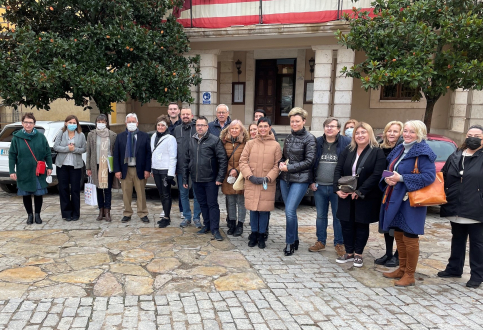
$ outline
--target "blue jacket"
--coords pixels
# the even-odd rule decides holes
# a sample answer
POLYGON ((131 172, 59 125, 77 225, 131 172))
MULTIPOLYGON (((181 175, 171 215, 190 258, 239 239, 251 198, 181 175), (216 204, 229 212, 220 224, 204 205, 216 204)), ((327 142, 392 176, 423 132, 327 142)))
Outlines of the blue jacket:
MULTIPOLYGON (((138 131, 137 136, 137 145, 135 157, 136 157, 136 172, 139 179, 144 179, 144 171, 151 172, 151 153, 150 140, 148 134, 142 131, 138 131)), ((122 172, 122 179, 125 179, 128 169, 128 165, 124 162, 125 152, 127 141, 127 130, 117 135, 114 147, 113 156, 113 160, 114 172, 122 172)))
MULTIPOLYGON (((319 165, 323 150, 323 145, 325 142, 325 134, 316 139, 316 155, 313 167, 313 174, 314 182, 315 182, 317 171, 319 165)), ((336 137, 336 143, 337 141, 336 149, 337 157, 339 158, 343 150, 350 144, 351 140, 351 138, 344 136, 339 133, 336 137)))
POLYGON ((219 138, 220 136, 221 131, 225 128, 231 123, 231 119, 230 116, 228 116, 226 121, 224 127, 222 128, 218 120, 219 119, 216 119, 208 124, 208 129, 210 133, 210 134, 214 135, 219 138))
MULTIPOLYGON (((423 141, 414 145, 408 152, 405 157, 398 165, 397 172, 403 176, 404 182, 400 182, 395 185, 386 211, 386 204, 381 204, 380 215, 380 224, 383 231, 387 231, 391 228, 398 228, 409 234, 423 235, 427 209, 427 207, 411 207, 409 200, 403 200, 407 192, 415 191, 425 187, 434 182, 436 175, 436 171, 434 162, 437 157, 427 143, 423 141), (419 174, 412 174, 417 156, 418 158, 418 164, 419 174)), ((404 147, 401 143, 392 151, 387 158, 389 164, 402 153, 404 147)), ((384 180, 382 178, 378 186, 384 191, 388 187, 384 180)))

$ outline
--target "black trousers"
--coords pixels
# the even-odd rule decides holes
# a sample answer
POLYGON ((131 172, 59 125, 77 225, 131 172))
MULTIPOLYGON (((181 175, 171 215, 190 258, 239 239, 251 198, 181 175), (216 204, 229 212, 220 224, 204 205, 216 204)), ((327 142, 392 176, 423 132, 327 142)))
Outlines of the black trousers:
POLYGON ((462 275, 464 266, 466 250, 466 244, 469 236, 469 257, 471 273, 470 280, 483 282, 483 223, 467 224, 462 224, 451 222, 452 231, 451 254, 445 271, 451 274, 458 275, 462 275))
POLYGON ((355 253, 361 255, 363 252, 368 240, 370 231, 369 228, 370 223, 359 223, 355 221, 355 210, 353 201, 351 204, 350 220, 346 221, 340 220, 346 253, 351 254, 355 253))
POLYGON ((70 219, 71 217, 76 218, 80 218, 80 191, 81 185, 82 169, 76 169, 72 166, 65 166, 57 167, 57 173, 59 194, 61 211, 62 218, 70 219))
MULTIPOLYGON (((114 172, 109 172, 108 175, 108 188, 101 189, 97 187, 96 188, 97 192, 97 196, 98 208, 100 209, 102 208, 111 209, 112 193, 112 189, 113 181, 115 174, 114 172)), ((99 169, 99 165, 97 165, 97 169, 99 169)))
POLYGON ((171 189, 171 185, 165 181, 168 175, 167 174, 163 174, 153 173, 154 180, 160 196, 163 209, 165 216, 165 218, 170 218, 170 213, 172 205, 171 189))

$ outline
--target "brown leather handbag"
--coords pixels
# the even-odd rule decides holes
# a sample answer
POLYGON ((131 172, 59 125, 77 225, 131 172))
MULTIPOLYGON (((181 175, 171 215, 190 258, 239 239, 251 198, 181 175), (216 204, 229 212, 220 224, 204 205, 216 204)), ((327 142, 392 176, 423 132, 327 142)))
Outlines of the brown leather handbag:
MULTIPOLYGON (((444 180, 442 172, 438 172, 435 179, 433 183, 421 189, 412 192, 408 192, 408 195, 411 207, 420 207, 441 205, 447 203, 446 196, 444 190, 444 180)), ((419 174, 418 163, 418 158, 416 158, 415 165, 412 174, 419 174)))

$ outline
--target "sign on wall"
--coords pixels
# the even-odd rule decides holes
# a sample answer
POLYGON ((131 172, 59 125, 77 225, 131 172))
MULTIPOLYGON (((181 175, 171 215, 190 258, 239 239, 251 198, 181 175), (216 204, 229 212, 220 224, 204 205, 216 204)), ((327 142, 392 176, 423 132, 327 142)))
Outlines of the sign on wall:
POLYGON ((203 92, 202 95, 202 101, 204 105, 210 105, 211 103, 211 92, 203 92))

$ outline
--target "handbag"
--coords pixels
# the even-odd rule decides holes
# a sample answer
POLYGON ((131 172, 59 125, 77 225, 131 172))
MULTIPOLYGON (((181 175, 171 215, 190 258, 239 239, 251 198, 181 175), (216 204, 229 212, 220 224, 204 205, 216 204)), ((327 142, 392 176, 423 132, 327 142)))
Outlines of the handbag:
POLYGON ((356 175, 354 176, 342 176, 338 181, 338 186, 339 190, 345 193, 352 193, 356 191, 357 187, 357 177, 358 179, 360 173, 364 167, 363 166, 369 155, 372 151, 372 148, 369 148, 369 149, 361 160, 358 167, 357 166, 356 175))
MULTIPOLYGON (((411 207, 417 207, 432 206, 439 205, 447 203, 446 197, 444 189, 444 178, 442 172, 437 172, 434 182, 427 186, 416 191, 408 192, 409 201, 411 207)), ((415 174, 419 174, 418 163, 418 158, 416 158, 415 164, 412 173, 415 174)))
POLYGON ((85 202, 87 205, 96 206, 98 205, 97 200, 97 190, 95 184, 93 184, 92 178, 93 177, 89 176, 88 181, 89 182, 85 184, 84 188, 85 202))
POLYGON ((236 190, 244 190, 244 184, 245 180, 242 174, 243 173, 239 173, 239 175, 237 179, 233 185, 233 189, 236 190))
POLYGON ((35 156, 28 143, 26 139, 24 139, 24 140, 32 154, 37 164, 36 167, 36 176, 43 175, 41 174, 45 174, 46 170, 46 162, 44 161, 38 161, 35 156))

